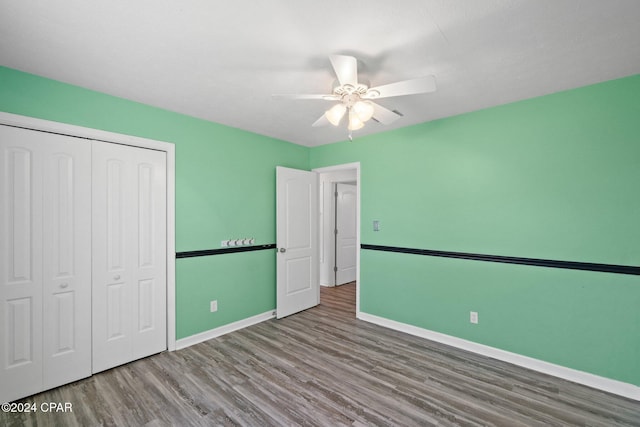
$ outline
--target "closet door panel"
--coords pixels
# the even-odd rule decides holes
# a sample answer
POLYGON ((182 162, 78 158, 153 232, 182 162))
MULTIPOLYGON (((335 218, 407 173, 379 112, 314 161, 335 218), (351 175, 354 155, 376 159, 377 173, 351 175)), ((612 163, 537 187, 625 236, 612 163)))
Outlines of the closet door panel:
POLYGON ((131 216, 127 211, 133 200, 131 192, 132 175, 125 156, 120 152, 121 146, 97 142, 93 142, 92 166, 93 206, 93 307, 92 311, 93 323, 93 372, 98 372, 130 361, 132 341, 130 314, 131 310, 132 289, 128 284, 131 280, 132 265, 130 259, 135 252, 126 240, 133 234, 131 216))
POLYGON ((137 210, 138 214, 138 250, 136 275, 137 287, 137 308, 136 337, 133 348, 134 359, 166 350, 166 153, 148 150, 136 159, 138 190, 137 210))
POLYGON ((93 142, 93 272, 94 282, 93 319, 93 372, 98 372, 166 349, 166 262, 164 258, 166 251, 166 168, 165 153, 126 146, 93 142))
POLYGON ((91 145, 86 141, 75 138, 53 135, 44 148, 44 215, 43 219, 44 255, 43 261, 44 291, 43 313, 44 317, 44 389, 51 388, 89 376, 91 372, 91 212, 91 145))
POLYGON ((0 244, 0 382, 0 401, 5 402, 38 392, 42 387, 42 176, 42 155, 38 151, 38 141, 29 131, 0 125, 0 161, 2 178, 0 188, 0 223, 2 238, 0 244))

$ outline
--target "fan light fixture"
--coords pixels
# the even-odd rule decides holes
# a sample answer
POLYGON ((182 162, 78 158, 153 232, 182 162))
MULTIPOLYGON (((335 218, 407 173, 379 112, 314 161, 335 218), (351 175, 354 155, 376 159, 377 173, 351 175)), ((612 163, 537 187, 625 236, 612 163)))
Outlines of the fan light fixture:
POLYGON ((342 103, 335 105, 324 113, 324 115, 331 124, 337 127, 340 123, 348 110, 348 130, 351 131, 357 130, 362 128, 366 122, 372 118, 374 113, 374 105, 369 101, 364 101, 356 94, 350 93, 342 97, 342 103))
POLYGON ((315 99, 327 101, 338 101, 338 104, 333 106, 314 122, 312 126, 323 126, 329 123, 338 127, 348 111, 348 120, 349 140, 353 140, 351 132, 362 128, 366 122, 372 118, 383 125, 389 125, 402 116, 399 112, 390 110, 372 101, 384 98, 419 94, 432 92, 436 90, 435 76, 431 75, 373 87, 358 82, 358 65, 356 57, 344 55, 330 55, 329 59, 336 75, 338 84, 330 94, 273 95, 277 98, 300 99, 315 99))
POLYGON ((338 126, 345 113, 347 109, 346 105, 342 104, 337 104, 325 112, 325 116, 330 123, 335 126, 338 126))
POLYGON ((373 104, 369 101, 357 101, 352 108, 352 109, 363 122, 365 122, 371 119, 374 113, 374 109, 373 104))
POLYGON ((351 108, 349 112, 349 116, 348 131, 352 131, 360 129, 364 126, 364 122, 356 112, 352 109, 351 108))

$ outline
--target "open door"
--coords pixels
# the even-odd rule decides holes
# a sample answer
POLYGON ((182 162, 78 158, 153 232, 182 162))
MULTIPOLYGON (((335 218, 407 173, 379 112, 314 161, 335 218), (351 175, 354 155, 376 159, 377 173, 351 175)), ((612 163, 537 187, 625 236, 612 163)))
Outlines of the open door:
POLYGON ((318 241, 317 243, 318 225, 318 178, 316 173, 281 167, 276 167, 277 247, 277 295, 276 318, 282 318, 319 304, 318 241))
POLYGON ((335 264, 334 269, 336 286, 356 281, 357 233, 357 186, 352 184, 342 183, 336 183, 335 200, 335 264))

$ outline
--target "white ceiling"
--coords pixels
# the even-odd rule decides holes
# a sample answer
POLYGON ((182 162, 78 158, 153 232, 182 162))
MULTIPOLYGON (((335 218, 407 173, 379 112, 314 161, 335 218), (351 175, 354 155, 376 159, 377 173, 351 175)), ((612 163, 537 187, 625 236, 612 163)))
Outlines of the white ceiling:
POLYGON ((374 86, 434 74, 439 88, 435 93, 383 99, 378 103, 405 116, 388 127, 371 121, 363 129, 353 133, 356 137, 630 75, 640 73, 640 1, 634 0, 255 0, 0 0, 0 64, 5 66, 158 107, 307 146, 315 146, 347 139, 346 127, 310 127, 332 103, 320 100, 276 100, 271 94, 329 93, 335 78, 328 57, 331 53, 357 56, 360 73, 374 86))

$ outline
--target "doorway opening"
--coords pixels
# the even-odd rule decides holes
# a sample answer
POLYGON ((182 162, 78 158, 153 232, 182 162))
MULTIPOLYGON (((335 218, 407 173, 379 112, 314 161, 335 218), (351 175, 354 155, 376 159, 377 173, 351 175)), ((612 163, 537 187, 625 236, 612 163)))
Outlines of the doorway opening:
POLYGON ((348 292, 347 288, 355 289, 355 298, 348 298, 355 305, 354 310, 356 316, 359 311, 360 233, 360 162, 352 163, 315 169, 319 177, 319 243, 320 249, 318 258, 321 292, 320 298, 334 294, 339 295, 348 292), (332 288, 345 286, 341 293, 332 288))

